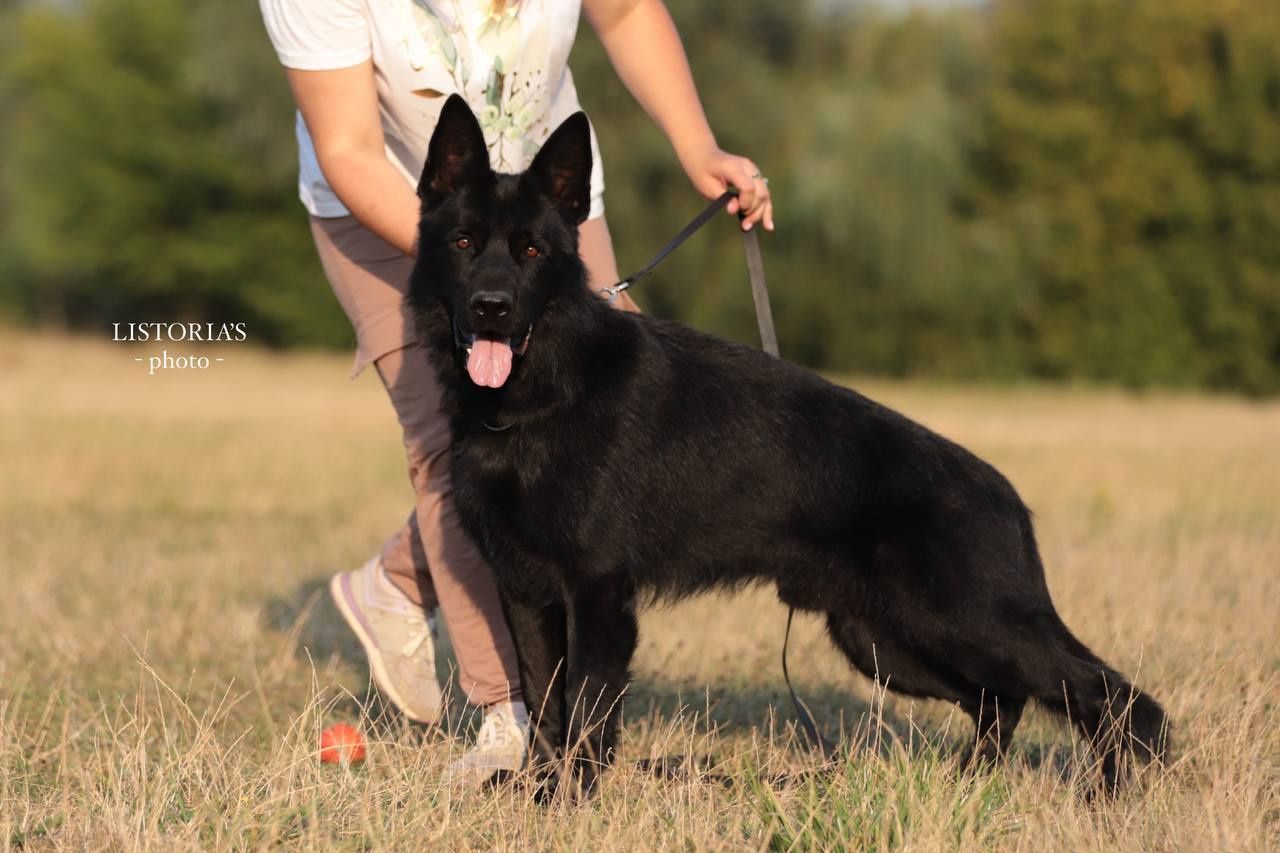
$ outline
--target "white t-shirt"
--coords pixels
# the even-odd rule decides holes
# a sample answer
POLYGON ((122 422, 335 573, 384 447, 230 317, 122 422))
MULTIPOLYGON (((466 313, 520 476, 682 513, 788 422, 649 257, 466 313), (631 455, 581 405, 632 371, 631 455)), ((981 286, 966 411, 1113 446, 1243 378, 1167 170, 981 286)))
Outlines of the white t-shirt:
MULTIPOLYGON (((259 0, 266 28, 283 66, 301 70, 329 70, 355 66, 372 57, 387 155, 410 184, 416 186, 439 112, 450 93, 462 94, 482 123, 493 169, 500 172, 523 172, 543 141, 558 124, 580 108, 567 60, 576 34, 581 0, 507 0, 502 12, 494 12, 491 0, 259 0)), ((349 215, 322 174, 306 124, 299 112, 296 122, 300 164, 299 196, 308 210, 316 216, 327 218, 349 215)), ((591 218, 603 214, 603 171, 594 130, 591 218)))

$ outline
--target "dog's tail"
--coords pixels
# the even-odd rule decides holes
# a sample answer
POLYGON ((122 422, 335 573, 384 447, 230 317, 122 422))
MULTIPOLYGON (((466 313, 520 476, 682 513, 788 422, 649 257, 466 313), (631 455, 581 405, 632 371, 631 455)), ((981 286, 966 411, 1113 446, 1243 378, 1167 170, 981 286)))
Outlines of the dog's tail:
MULTIPOLYGON (((1121 674, 1109 666, 1073 635, 1054 612, 1045 628, 1056 640, 1052 676, 1043 682, 1035 696, 1038 701, 1069 716, 1095 745, 1103 757, 1105 768, 1119 764, 1119 756, 1133 755, 1144 761, 1166 763, 1171 745, 1171 723, 1161 705, 1150 695, 1137 689, 1121 674)), ((1047 598, 1048 589, 1028 509, 1023 513, 1022 524, 1024 555, 1047 598)))
POLYGON ((1162 706, 1150 695, 1134 687, 1127 678, 1103 662, 1069 632, 1063 624, 1056 678, 1051 686, 1046 684, 1036 698, 1043 704, 1068 715, 1090 741, 1100 756, 1105 782, 1113 789, 1122 781, 1133 762, 1164 764, 1168 759, 1171 746, 1171 723, 1162 706))
POLYGON ((1170 748, 1171 721, 1161 705, 1147 693, 1134 689, 1128 710, 1129 720, 1129 737, 1144 748, 1149 759, 1159 764, 1164 764, 1168 761, 1170 748))

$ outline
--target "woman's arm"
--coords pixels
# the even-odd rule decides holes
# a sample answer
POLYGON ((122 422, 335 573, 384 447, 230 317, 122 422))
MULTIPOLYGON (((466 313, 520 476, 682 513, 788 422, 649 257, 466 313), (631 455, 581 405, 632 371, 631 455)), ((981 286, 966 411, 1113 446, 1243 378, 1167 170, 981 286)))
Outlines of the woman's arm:
POLYGON ((768 231, 773 229, 772 205, 767 185, 760 177, 758 168, 751 160, 721 151, 706 120, 677 30, 662 0, 584 0, 584 9, 590 23, 599 36, 621 80, 668 137, 679 160, 695 187, 710 199, 719 196, 730 184, 740 189, 739 201, 730 203, 730 212, 745 211, 744 230, 761 220, 768 231))
POLYGON ((372 61, 366 61, 358 65, 343 69, 319 71, 286 70, 293 94, 309 130, 323 174, 340 200, 360 223, 394 247, 410 255, 416 254, 417 227, 420 214, 420 203, 413 189, 387 157, 380 120, 372 61))

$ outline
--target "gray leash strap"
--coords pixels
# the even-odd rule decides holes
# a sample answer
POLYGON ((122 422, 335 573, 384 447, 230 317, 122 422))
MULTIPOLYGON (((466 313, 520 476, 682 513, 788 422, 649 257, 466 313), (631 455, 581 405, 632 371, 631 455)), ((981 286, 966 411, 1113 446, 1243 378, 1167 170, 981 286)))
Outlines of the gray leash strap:
POLYGON ((634 284, 652 273, 659 263, 672 253, 690 237, 699 230, 721 209, 737 196, 738 191, 735 187, 731 187, 713 201, 678 233, 652 258, 641 269, 611 286, 600 290, 600 293, 611 301, 634 284))
POLYGON ((763 266, 757 230, 743 231, 744 246, 754 305, 760 333, 762 350, 773 356, 779 357, 779 350, 763 266))
MULTIPOLYGON (((765 352, 775 357, 780 357, 757 231, 753 229, 743 232, 745 255, 762 347, 765 352)), ((782 671, 799 723, 812 743, 827 761, 835 756, 835 750, 823 737, 809 708, 796 691, 790 679, 787 656, 790 635, 795 609, 791 607, 788 612, 781 657, 782 671)))
POLYGON ((787 652, 791 627, 795 611, 794 607, 789 607, 781 657, 783 674, 799 723, 812 743, 818 750, 825 760, 830 761, 835 757, 835 749, 822 735, 809 708, 796 691, 790 680, 787 661, 787 652))
MULTIPOLYGON (((771 356, 779 357, 779 350, 763 266, 757 229, 742 232, 747 266, 761 341, 762 349, 771 356)), ((652 259, 640 270, 611 287, 602 289, 601 293, 612 300, 635 283, 650 274, 658 264, 708 221, 737 194, 736 188, 730 188, 715 200, 684 228, 652 259)), ((808 737, 826 760, 831 761, 836 751, 823 737, 810 710, 793 687, 789 674, 787 655, 791 627, 795 611, 793 606, 788 612, 781 659, 784 678, 800 724, 808 737)))

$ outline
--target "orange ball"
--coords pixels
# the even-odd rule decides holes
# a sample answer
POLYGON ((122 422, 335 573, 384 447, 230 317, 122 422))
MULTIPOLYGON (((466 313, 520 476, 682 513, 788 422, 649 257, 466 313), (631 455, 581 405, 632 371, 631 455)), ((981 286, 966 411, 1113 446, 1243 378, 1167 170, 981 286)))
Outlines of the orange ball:
POLYGON ((366 755, 366 746, 364 738, 356 728, 346 723, 338 723, 327 728, 322 732, 320 740, 320 762, 326 764, 341 764, 345 766, 364 762, 366 755))

